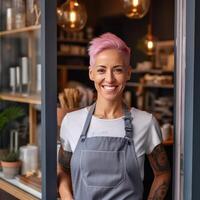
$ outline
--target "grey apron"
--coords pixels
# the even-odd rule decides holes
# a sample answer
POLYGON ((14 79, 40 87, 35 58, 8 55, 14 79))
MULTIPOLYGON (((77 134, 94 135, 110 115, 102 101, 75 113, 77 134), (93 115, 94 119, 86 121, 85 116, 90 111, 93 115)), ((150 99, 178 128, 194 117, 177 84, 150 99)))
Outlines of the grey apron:
POLYGON ((133 140, 133 132, 132 119, 130 111, 126 107, 124 108, 125 116, 124 120, 126 133, 124 137, 87 137, 87 133, 93 113, 95 109, 95 104, 93 104, 90 109, 80 138, 71 159, 71 173, 74 199, 77 200, 142 200, 143 192, 143 183, 141 178, 133 140))

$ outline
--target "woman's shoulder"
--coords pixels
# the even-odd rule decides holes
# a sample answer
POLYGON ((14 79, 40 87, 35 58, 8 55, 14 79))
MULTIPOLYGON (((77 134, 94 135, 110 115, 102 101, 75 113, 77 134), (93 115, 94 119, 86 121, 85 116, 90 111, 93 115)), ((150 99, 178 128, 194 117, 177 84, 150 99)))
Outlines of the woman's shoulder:
POLYGON ((151 122, 153 115, 150 113, 146 111, 138 109, 134 107, 131 107, 131 111, 130 109, 132 117, 140 121, 151 122))
POLYGON ((67 122, 74 121, 72 122, 76 121, 78 122, 79 120, 84 119, 87 115, 87 107, 85 107, 83 108, 69 112, 67 113, 63 119, 64 122, 67 122))

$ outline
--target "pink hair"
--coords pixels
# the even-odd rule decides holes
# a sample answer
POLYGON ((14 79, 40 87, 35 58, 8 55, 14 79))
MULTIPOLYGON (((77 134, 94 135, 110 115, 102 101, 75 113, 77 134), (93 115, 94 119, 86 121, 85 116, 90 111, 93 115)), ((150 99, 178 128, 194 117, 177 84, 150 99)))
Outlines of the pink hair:
POLYGON ((124 53, 125 60, 128 65, 129 65, 130 61, 130 52, 131 52, 130 48, 126 45, 124 41, 115 35, 113 34, 108 32, 103 34, 98 37, 94 38, 90 43, 90 45, 88 49, 88 51, 90 58, 90 66, 93 66, 94 64, 95 58, 97 55, 98 54, 104 50, 111 49, 115 49, 120 51, 120 52, 124 53))

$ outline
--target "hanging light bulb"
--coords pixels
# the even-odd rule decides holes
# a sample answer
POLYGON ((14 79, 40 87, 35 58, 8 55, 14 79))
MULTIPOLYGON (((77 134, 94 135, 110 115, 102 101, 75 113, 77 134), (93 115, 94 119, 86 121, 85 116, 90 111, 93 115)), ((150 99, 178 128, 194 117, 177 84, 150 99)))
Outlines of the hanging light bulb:
POLYGON ((149 9, 150 4, 150 0, 123 0, 123 4, 124 10, 125 15, 130 18, 139 19, 145 16, 149 9))
POLYGON ((58 24, 67 31, 79 31, 84 28, 85 25, 87 21, 87 13, 84 5, 79 2, 77 1, 79 0, 68 0, 60 7, 62 8, 57 8, 57 14, 58 24))
POLYGON ((150 23, 148 26, 148 31, 146 37, 145 35, 144 43, 145 49, 145 53, 150 56, 154 55, 155 51, 156 43, 156 38, 153 36, 152 31, 152 26, 150 23))

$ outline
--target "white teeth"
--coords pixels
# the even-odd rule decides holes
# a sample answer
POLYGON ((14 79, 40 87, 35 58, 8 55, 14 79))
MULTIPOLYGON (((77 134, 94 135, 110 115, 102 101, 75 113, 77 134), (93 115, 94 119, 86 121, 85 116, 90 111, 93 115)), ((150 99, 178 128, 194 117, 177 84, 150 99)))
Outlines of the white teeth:
POLYGON ((117 87, 114 86, 103 86, 104 89, 110 91, 116 90, 114 89, 117 87))

